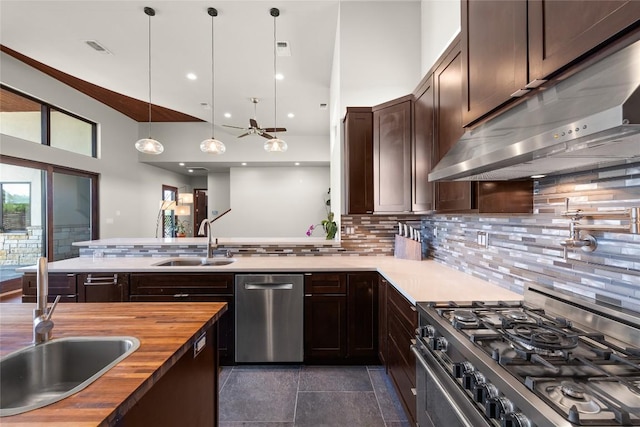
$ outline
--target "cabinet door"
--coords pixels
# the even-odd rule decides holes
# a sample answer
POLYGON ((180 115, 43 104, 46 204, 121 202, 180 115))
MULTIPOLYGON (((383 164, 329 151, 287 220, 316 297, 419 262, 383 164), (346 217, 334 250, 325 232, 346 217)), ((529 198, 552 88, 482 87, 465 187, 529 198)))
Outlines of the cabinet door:
POLYGON ((636 0, 621 0, 603 1, 581 0, 562 1, 556 0, 528 0, 529 50, 530 79, 543 79, 609 40, 632 28, 637 28, 640 17, 640 2, 636 0))
POLYGON ((322 363, 338 362, 346 357, 347 351, 347 313, 346 309, 348 297, 340 295, 320 295, 305 295, 304 308, 304 356, 305 362, 322 363))
MULTIPOLYGON (((49 300, 56 299, 54 298, 60 294, 62 302, 77 302, 77 296, 76 275, 72 273, 48 273, 48 292, 49 300)), ((37 275, 34 273, 25 273, 22 278, 23 284, 23 302, 29 302, 34 301, 37 294, 37 275)))
POLYGON ((77 276, 78 288, 78 300, 81 302, 123 302, 128 300, 129 275, 121 273, 92 273, 88 274, 80 274, 77 276))
POLYGON ((347 214, 363 214, 372 213, 374 201, 373 192, 373 119, 371 108, 359 107, 348 107, 344 122, 346 191, 347 214))
POLYGON ((387 361, 388 344, 387 333, 387 294, 388 282, 379 275, 378 288, 378 354, 380 363, 386 367, 387 361))
POLYGON ((347 353, 347 357, 353 361, 357 360, 363 363, 378 363, 378 273, 350 273, 348 277, 348 304, 347 308, 348 318, 347 353))
MULTIPOLYGON (((448 152, 464 133, 462 122, 462 61, 459 41, 451 48, 435 71, 434 76, 434 85, 436 92, 436 150, 435 157, 438 162, 448 152)), ((468 210, 473 208, 475 204, 475 186, 468 182, 437 182, 435 186, 436 210, 441 211, 468 210)))
POLYGON ((429 211, 434 209, 433 200, 434 194, 433 187, 433 183, 429 182, 428 175, 431 169, 434 139, 434 100, 433 77, 429 76, 423 83, 415 99, 413 113, 412 165, 412 212, 422 212, 429 211))
POLYGON ((374 111, 373 116, 374 166, 373 170, 374 182, 374 212, 409 212, 411 207, 411 164, 410 160, 411 146, 411 102, 408 100, 374 111))
POLYGON ((468 125, 503 104, 513 99, 512 94, 525 87, 528 81, 527 56, 527 2, 520 0, 501 0, 497 1, 481 0, 463 0, 461 4, 462 30, 462 38, 463 102, 463 126, 468 125))

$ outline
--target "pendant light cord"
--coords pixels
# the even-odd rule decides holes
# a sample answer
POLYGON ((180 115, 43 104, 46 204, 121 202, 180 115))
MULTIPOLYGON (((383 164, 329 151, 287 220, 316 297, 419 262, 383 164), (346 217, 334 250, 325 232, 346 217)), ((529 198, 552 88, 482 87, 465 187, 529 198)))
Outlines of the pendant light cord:
POLYGON ((275 128, 274 135, 277 140, 277 83, 276 72, 277 74, 276 59, 277 54, 276 45, 276 23, 277 15, 274 14, 273 19, 274 19, 273 42, 273 51, 274 59, 273 64, 274 70, 273 74, 274 86, 274 130, 275 128))
POLYGON ((151 18, 152 14, 148 14, 148 97, 149 101, 148 110, 148 116, 149 120, 148 125, 148 129, 149 139, 151 139, 151 131, 152 111, 151 88, 152 83, 151 82, 151 18))
POLYGON ((215 86, 215 74, 214 51, 214 18, 217 14, 214 9, 213 11, 210 11, 211 19, 211 68, 212 66, 211 74, 212 78, 211 105, 212 114, 211 129, 212 139, 215 139, 214 132, 215 108, 215 100, 214 96, 215 86))

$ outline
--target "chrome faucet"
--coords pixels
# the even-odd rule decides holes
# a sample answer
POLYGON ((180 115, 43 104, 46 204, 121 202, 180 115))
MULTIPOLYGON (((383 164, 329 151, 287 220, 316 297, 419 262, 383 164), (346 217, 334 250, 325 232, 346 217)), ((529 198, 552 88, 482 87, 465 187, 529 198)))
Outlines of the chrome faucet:
POLYGON ((60 295, 57 296, 52 306, 48 309, 48 266, 46 257, 42 257, 38 259, 37 280, 37 306, 34 310, 33 327, 33 340, 34 344, 38 344, 46 342, 51 338, 51 334, 54 324, 51 318, 56 307, 60 299, 60 295))
MULTIPOLYGON (((217 247, 217 237, 214 244, 213 242, 211 228, 211 224, 219 219, 226 214, 232 210, 230 209, 227 210, 215 218, 210 220, 206 219, 204 221, 205 227, 205 231, 207 235, 208 239, 207 248, 207 258, 212 258, 214 255, 214 251, 217 247)), ((230 251, 226 250, 225 255, 226 257, 230 257, 230 251)))
POLYGON ((208 239, 207 248, 207 258, 211 258, 213 257, 214 249, 217 248, 217 238, 215 244, 213 243, 212 239, 211 224, 214 220, 211 221, 207 221, 205 224, 205 230, 207 234, 208 239))

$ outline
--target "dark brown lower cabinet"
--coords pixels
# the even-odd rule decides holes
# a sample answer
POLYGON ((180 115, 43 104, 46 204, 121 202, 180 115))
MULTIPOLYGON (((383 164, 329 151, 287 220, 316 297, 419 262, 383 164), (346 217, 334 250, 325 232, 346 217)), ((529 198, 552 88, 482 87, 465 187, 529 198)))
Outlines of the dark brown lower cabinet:
POLYGON ((392 286, 387 286, 387 353, 386 357, 387 369, 404 408, 412 425, 415 425, 416 415, 416 404, 415 391, 416 383, 415 358, 410 349, 418 321, 414 305, 408 301, 392 286))
POLYGON ((115 425, 125 427, 152 426, 156 427, 185 426, 218 426, 218 368, 216 354, 216 330, 215 325, 206 331, 206 344, 203 350, 196 354, 193 348, 194 343, 169 371, 164 374, 121 419, 117 420, 115 425))
MULTIPOLYGON (((48 280, 49 282, 48 297, 49 302, 53 302, 57 296, 61 296, 60 302, 78 302, 78 295, 76 283, 76 274, 72 273, 48 273, 48 280)), ((35 303, 37 294, 37 275, 34 273, 25 273, 22 278, 23 288, 23 293, 22 302, 27 303, 35 303)))
POLYGON ((129 300, 129 274, 125 273, 84 273, 77 275, 78 297, 78 302, 123 302, 129 300))
POLYGON ((344 360, 347 354, 347 275, 343 273, 307 273, 304 279, 305 294, 304 301, 304 359, 306 363, 339 363, 344 360))
POLYGON ((377 334, 378 314, 378 306, 377 273, 369 272, 365 273, 315 273, 305 275, 305 304, 304 308, 305 318, 304 351, 306 363, 327 364, 355 364, 378 363, 378 338, 377 334))
POLYGON ((158 274, 150 273, 131 273, 130 278, 130 292, 129 301, 135 302, 226 302, 229 306, 218 322, 217 345, 220 365, 233 365, 235 361, 235 309, 234 286, 234 275, 223 273, 191 273, 187 274, 173 273, 158 274))
POLYGON ((378 355, 380 363, 387 367, 387 362, 388 335, 387 328, 387 309, 388 281, 381 276, 379 276, 378 287, 378 355))
POLYGON ((347 353, 346 295, 324 295, 310 295, 305 297, 304 306, 304 316, 305 320, 304 331, 304 358, 306 363, 333 363, 344 359, 347 353))
POLYGON ((350 363, 378 363, 378 290, 378 273, 351 273, 347 275, 347 313, 348 323, 347 346, 347 357, 350 363))

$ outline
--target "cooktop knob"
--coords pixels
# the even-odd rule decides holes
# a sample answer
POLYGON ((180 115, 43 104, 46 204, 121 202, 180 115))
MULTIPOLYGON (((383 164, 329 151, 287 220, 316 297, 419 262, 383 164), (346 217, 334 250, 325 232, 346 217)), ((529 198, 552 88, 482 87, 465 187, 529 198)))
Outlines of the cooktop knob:
POLYGON ((435 328, 431 325, 427 325, 424 329, 425 336, 430 338, 435 336, 435 328))
POLYGON ((495 419, 499 419, 504 414, 510 413, 514 411, 514 406, 511 401, 504 397, 492 397, 485 400, 485 413, 487 417, 495 419))
POLYGON ((479 403, 484 404, 488 398, 498 397, 498 389, 493 384, 484 382, 486 383, 478 384, 473 388, 473 396, 475 401, 479 403))
POLYGON ((531 427, 531 423, 526 416, 519 412, 513 412, 504 415, 501 422, 501 427, 531 427))

